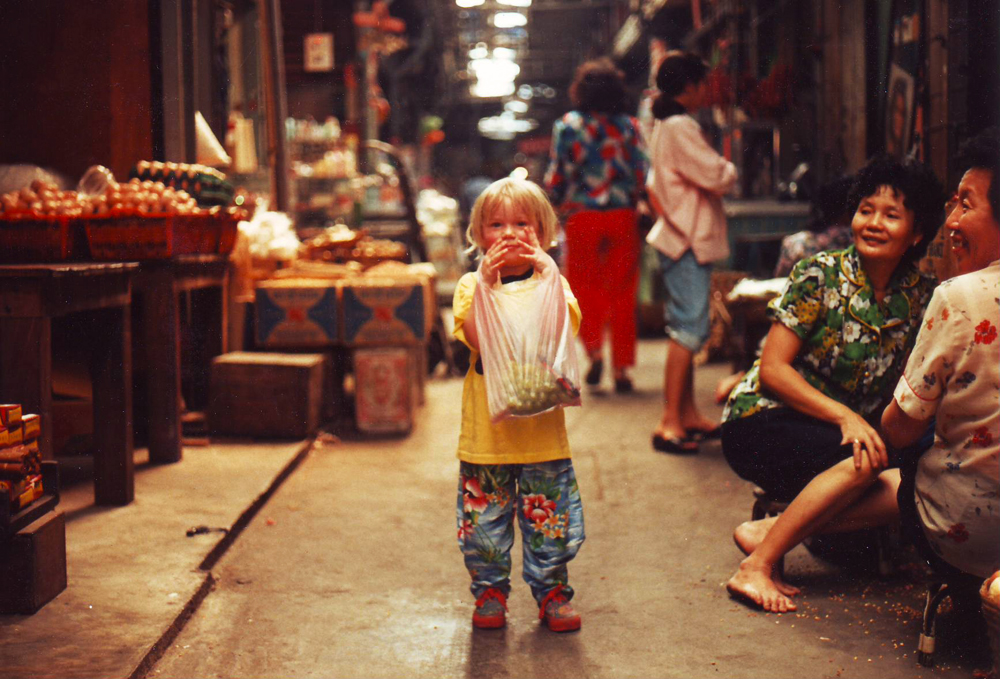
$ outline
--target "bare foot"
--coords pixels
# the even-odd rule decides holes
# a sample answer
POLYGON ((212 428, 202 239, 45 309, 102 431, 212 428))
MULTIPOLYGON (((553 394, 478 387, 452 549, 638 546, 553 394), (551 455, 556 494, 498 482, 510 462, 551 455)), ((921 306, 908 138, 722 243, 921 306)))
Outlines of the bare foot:
POLYGON ((716 403, 721 404, 725 402, 733 388, 741 381, 745 374, 742 370, 721 379, 717 384, 714 396, 716 403))
POLYGON ((682 419, 682 424, 685 429, 689 431, 708 432, 715 430, 719 426, 719 422, 705 417, 697 413, 696 415, 689 418, 682 419))
POLYGON ((772 578, 772 568, 765 564, 761 564, 751 556, 742 561, 737 572, 727 583, 727 590, 735 597, 753 602, 768 612, 783 613, 797 610, 795 603, 778 589, 772 578))
POLYGON ((747 556, 753 553, 756 548, 764 539, 770 529, 777 520, 777 517, 768 517, 754 521, 748 521, 741 524, 734 531, 733 538, 739 549, 747 556))
MULTIPOLYGON (((743 553, 748 556, 756 550, 778 518, 774 516, 754 521, 743 522, 733 533, 734 542, 743 553)), ((777 589, 783 594, 790 597, 798 595, 801 590, 783 580, 778 568, 772 571, 771 579, 777 589)))

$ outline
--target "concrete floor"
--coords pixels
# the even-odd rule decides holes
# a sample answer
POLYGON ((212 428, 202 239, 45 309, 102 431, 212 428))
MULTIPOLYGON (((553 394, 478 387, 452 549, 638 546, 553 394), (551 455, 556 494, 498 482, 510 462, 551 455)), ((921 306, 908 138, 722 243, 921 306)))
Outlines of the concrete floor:
MULTIPOLYGON (((87 506, 87 487, 66 494, 70 588, 33 616, 0 616, 0 677, 872 677, 967 677, 990 662, 984 648, 960 642, 955 617, 944 614, 939 623, 937 668, 929 671, 915 662, 924 574, 906 558, 896 578, 884 580, 824 564, 800 546, 787 559, 788 578, 803 588, 798 613, 779 616, 754 611, 729 599, 723 585, 741 558, 730 537, 733 526, 750 515, 751 487, 728 470, 717 443, 704 445, 698 457, 673 457, 652 452, 648 437, 659 413, 663 341, 641 342, 634 395, 588 394, 583 407, 566 411, 570 440, 584 503, 588 540, 569 570, 584 628, 578 634, 556 635, 538 625, 536 608, 520 575, 520 554, 517 546, 508 628, 498 631, 472 631, 468 577, 455 541, 456 447, 461 379, 432 379, 413 434, 404 439, 350 440, 305 449, 302 444, 220 444, 186 451, 182 464, 139 468, 135 504, 107 511, 87 506), (185 528, 196 525, 245 527, 216 564, 198 568, 220 540, 218 533, 186 538, 185 528)), ((696 384, 699 401, 712 414, 711 392, 725 365, 699 368, 696 384)))

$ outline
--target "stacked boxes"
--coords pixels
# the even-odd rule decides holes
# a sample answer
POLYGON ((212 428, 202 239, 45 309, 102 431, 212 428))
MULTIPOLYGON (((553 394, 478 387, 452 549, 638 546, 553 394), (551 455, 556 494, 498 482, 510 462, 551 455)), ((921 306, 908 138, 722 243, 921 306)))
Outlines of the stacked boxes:
POLYGON ((354 346, 410 346, 424 343, 429 335, 434 305, 433 286, 428 277, 409 273, 404 265, 403 271, 394 275, 355 275, 337 279, 311 278, 303 271, 301 276, 260 281, 256 289, 256 339, 259 346, 270 348, 302 348, 341 345, 354 346))
POLYGON ((415 395, 411 351, 405 348, 372 348, 368 349, 357 349, 354 354, 355 392, 355 407, 356 423, 359 430, 366 433, 395 434, 408 433, 412 428, 415 395))
POLYGON ((257 344, 263 347, 274 348, 323 347, 335 344, 338 339, 338 293, 333 281, 302 279, 260 281, 257 286, 255 307, 257 344))
POLYGON ((341 282, 342 292, 343 336, 345 343, 355 346, 409 345, 424 342, 429 331, 426 298, 430 287, 425 282, 411 278, 358 277, 341 282))
POLYGON ((21 404, 0 404, 0 502, 6 502, 12 512, 16 512, 28 506, 42 495, 43 490, 39 442, 40 430, 40 417, 35 414, 23 414, 21 404))
POLYGON ((342 346, 351 349, 354 355, 355 411, 358 430, 372 433, 406 433, 412 428, 414 407, 422 402, 427 340, 436 314, 432 266, 385 262, 362 273, 336 265, 295 264, 284 277, 258 282, 255 303, 257 345, 265 349, 306 350, 324 347, 342 346))

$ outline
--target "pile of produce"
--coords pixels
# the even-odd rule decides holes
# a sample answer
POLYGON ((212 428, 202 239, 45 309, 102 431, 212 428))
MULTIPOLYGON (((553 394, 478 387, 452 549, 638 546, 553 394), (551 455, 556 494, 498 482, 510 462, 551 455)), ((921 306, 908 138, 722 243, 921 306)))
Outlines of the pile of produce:
POLYGON ((577 402, 580 395, 580 389, 541 363, 514 363, 511 367, 510 378, 511 387, 507 410, 510 414, 518 416, 529 416, 544 412, 552 408, 577 402))

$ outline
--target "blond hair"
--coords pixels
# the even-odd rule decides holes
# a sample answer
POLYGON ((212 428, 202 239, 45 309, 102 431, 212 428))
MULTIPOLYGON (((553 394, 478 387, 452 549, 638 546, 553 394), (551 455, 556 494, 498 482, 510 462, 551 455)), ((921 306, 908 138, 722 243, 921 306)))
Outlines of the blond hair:
POLYGON ((477 250, 483 251, 483 225, 505 200, 509 200, 514 207, 524 210, 538 226, 538 238, 543 250, 547 250, 554 246, 558 221, 556 214, 547 196, 538 185, 528 180, 507 177, 494 182, 479 195, 472 209, 466 237, 471 246, 469 252, 477 250))

